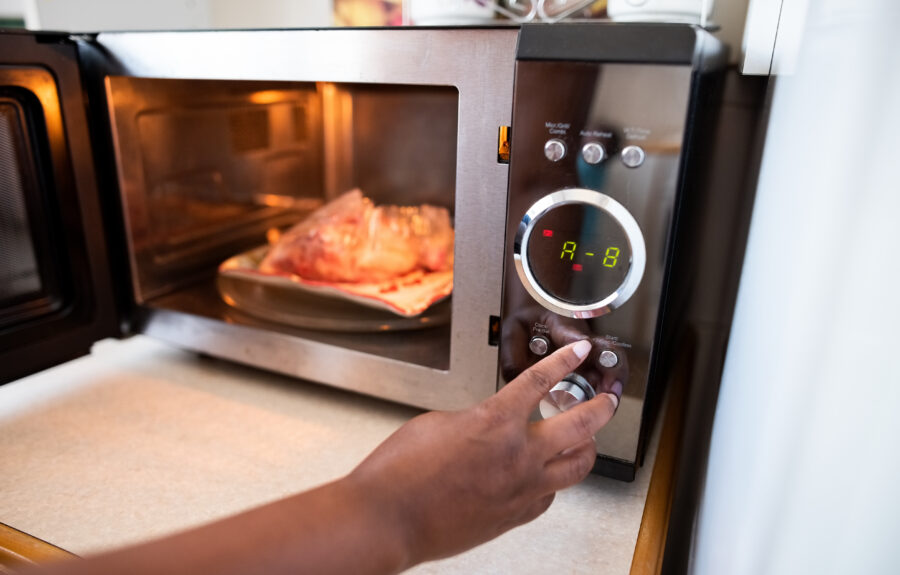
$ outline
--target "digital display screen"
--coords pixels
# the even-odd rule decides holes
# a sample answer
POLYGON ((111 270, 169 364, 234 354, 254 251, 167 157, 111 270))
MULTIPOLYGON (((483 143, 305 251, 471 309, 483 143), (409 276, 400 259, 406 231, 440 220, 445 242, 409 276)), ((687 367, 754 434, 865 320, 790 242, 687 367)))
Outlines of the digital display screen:
POLYGON ((551 296, 568 303, 578 305, 587 305, 601 301, 618 289, 622 283, 630 267, 632 257, 631 248, 624 230, 615 218, 597 207, 580 202, 557 206, 538 218, 534 223, 527 245, 528 264, 537 283, 551 296))

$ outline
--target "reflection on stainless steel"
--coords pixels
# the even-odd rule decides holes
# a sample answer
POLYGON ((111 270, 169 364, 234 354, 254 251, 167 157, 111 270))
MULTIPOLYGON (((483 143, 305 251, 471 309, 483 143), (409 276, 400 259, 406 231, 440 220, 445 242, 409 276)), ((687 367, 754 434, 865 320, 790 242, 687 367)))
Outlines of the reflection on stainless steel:
POLYGON ((234 252, 263 242, 267 229, 294 223, 310 206, 320 204, 322 183, 321 140, 314 137, 321 123, 316 84, 288 84, 149 79, 114 76, 106 79, 119 178, 132 261, 133 283, 136 301, 142 302, 190 282, 234 252), (295 199, 290 203, 277 197, 295 199))
POLYGON ((395 86, 364 84, 324 83, 320 88, 322 92, 325 175, 325 196, 330 200, 353 188, 359 188, 377 204, 392 204, 403 205, 428 203, 453 210, 456 172, 458 94, 456 88, 441 86, 395 86))
POLYGON ((323 205, 323 200, 316 198, 299 198, 288 195, 272 194, 254 194, 253 201, 258 204, 272 207, 293 208, 304 212, 315 210, 323 205))

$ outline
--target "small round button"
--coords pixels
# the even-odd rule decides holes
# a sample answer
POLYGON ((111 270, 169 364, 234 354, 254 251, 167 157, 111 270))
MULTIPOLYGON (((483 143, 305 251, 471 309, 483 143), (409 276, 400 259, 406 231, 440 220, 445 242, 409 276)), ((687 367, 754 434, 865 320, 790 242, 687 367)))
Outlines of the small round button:
POLYGON ((599 364, 604 367, 609 368, 615 367, 618 363, 619 359, 616 353, 610 350, 603 350, 600 354, 598 360, 599 364))
POLYGON ((645 161, 645 153, 643 149, 638 146, 632 146, 628 146, 621 151, 621 158, 624 165, 630 168, 637 168, 645 161))
POLYGON ((555 138, 547 141, 544 146, 544 154, 547 159, 554 162, 558 162, 565 157, 567 150, 565 143, 561 140, 555 138))
POLYGON ((606 155, 604 147, 599 142, 589 142, 582 147, 582 156, 586 163, 593 165, 599 164, 601 162, 605 159, 606 155))
POLYGON ((530 351, 536 355, 540 356, 544 356, 549 349, 549 343, 548 339, 544 336, 540 335, 536 335, 531 338, 529 342, 529 347, 530 351))

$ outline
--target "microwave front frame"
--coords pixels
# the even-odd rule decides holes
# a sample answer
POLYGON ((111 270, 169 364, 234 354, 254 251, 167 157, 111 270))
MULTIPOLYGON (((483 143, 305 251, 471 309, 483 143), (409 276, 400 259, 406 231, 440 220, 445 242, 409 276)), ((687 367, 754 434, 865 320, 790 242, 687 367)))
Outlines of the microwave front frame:
MULTIPOLYGON (((447 86, 458 91, 458 119, 455 199, 455 258, 449 369, 441 370, 404 362, 263 328, 233 324, 146 304, 140 305, 133 329, 191 350, 321 383, 428 409, 458 409, 493 395, 497 388, 498 349, 490 339, 491 319, 500 316, 508 165, 498 161, 497 150, 499 127, 511 125, 514 67, 518 27, 430 29, 425 28, 103 33, 81 43, 80 50, 92 94, 104 95, 105 78, 112 76, 167 79, 268 81, 447 86)), ((116 181, 122 202, 129 184, 118 170, 116 181)), ((127 209, 123 209, 125 241, 130 241, 127 209)))

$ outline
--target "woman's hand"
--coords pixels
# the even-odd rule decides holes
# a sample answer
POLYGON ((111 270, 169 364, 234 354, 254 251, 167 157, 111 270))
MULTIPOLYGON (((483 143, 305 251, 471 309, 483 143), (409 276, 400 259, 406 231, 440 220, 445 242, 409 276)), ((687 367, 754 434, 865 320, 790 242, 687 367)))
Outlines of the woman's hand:
POLYGON ((549 337, 551 349, 560 348, 581 340, 589 340, 592 345, 592 350, 577 372, 588 380, 597 393, 612 393, 618 397, 622 395, 622 390, 629 377, 629 368, 628 353, 623 349, 618 349, 617 343, 605 337, 594 335, 586 320, 561 316, 536 305, 529 304, 521 306, 504 321, 500 360, 501 373, 505 381, 511 381, 532 365, 541 359, 529 350, 529 341, 533 334, 532 327, 539 324, 547 330, 541 334, 549 337), (612 367, 602 367, 598 360, 604 350, 617 351, 618 363, 612 367))
POLYGON ((590 341, 580 341, 558 350, 517 377, 494 396, 472 408, 457 412, 429 412, 410 421, 379 446, 346 480, 363 490, 386 523, 384 528, 398 531, 406 544, 409 565, 458 553, 495 537, 542 514, 552 503, 556 491, 581 481, 591 471, 596 455, 592 436, 613 417, 619 398, 609 392, 548 420, 529 422, 529 417, 545 394, 566 375, 574 370, 591 351, 590 341))
POLYGON ((527 370, 488 400, 470 409, 451 413, 429 413, 413 419, 392 435, 347 477, 241 514, 165 538, 90 558, 62 563, 47 570, 58 575, 103 575, 127 572, 132 575, 213 573, 241 575, 249 573, 385 574, 398 572, 415 564, 466 550, 542 514, 549 506, 556 491, 580 481, 591 469, 596 455, 592 437, 613 415, 619 399, 609 392, 550 419, 529 424, 529 416, 549 389, 581 363, 590 350, 590 341, 581 341, 563 348, 527 370))

